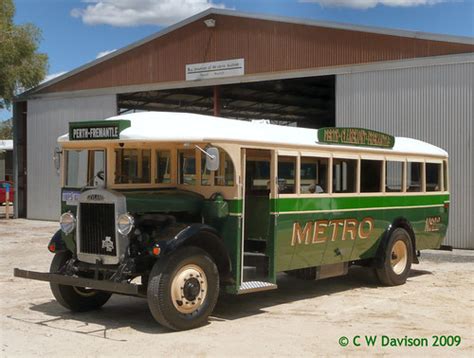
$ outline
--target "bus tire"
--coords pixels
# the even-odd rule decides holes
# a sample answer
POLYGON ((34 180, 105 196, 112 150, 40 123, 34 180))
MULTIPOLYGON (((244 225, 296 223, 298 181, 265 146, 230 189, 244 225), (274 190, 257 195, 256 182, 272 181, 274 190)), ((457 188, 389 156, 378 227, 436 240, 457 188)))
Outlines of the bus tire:
POLYGON ((147 292, 148 305, 153 317, 162 325, 173 330, 186 330, 198 327, 207 323, 208 317, 212 312, 216 304, 219 293, 219 273, 216 265, 210 256, 203 250, 197 247, 187 246, 178 250, 169 257, 156 262, 149 276, 147 292))
POLYGON ((397 228, 390 234, 385 251, 382 255, 384 255, 383 262, 383 266, 375 268, 376 275, 382 284, 388 286, 392 286, 401 285, 405 283, 408 277, 411 267, 413 256, 412 242, 409 234, 404 228, 397 228))
MULTIPOLYGON (((103 306, 108 301, 112 294, 108 292, 94 290, 85 288, 66 285, 62 285, 55 283, 50 283, 51 290, 57 302, 62 306, 72 311, 87 311, 97 309, 103 306)), ((70 258, 72 253, 66 251, 62 252, 56 253, 52 261, 50 268, 50 273, 58 273, 70 258)))

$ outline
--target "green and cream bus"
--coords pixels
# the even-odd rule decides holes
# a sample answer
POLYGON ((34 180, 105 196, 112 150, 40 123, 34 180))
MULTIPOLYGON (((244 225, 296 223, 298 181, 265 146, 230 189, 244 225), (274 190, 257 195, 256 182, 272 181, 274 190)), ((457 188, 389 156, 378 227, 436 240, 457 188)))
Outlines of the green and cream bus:
POLYGON ((60 138, 62 176, 60 228, 47 247, 54 255, 49 274, 15 269, 15 276, 50 282, 53 294, 58 302, 69 309, 79 311, 97 308, 105 304, 113 293, 146 297, 152 316, 163 325, 176 330, 193 328, 204 324, 213 310, 221 290, 235 295, 277 288, 277 275, 282 272, 303 279, 316 280, 346 274, 351 264, 372 267, 382 285, 399 285, 406 282, 412 263, 417 263, 420 250, 440 247, 447 230, 449 205, 448 154, 440 148, 415 139, 401 138, 365 129, 351 128, 308 129, 234 120, 186 113, 146 112, 119 116, 100 121, 70 123, 69 133, 60 138))

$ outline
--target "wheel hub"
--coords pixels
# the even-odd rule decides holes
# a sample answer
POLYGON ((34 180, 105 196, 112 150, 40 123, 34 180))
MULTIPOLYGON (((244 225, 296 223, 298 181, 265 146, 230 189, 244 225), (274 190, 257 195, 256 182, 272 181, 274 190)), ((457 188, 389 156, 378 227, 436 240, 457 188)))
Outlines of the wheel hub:
POLYGON ((200 308, 204 302, 207 295, 207 277, 202 268, 194 264, 188 264, 179 269, 174 276, 171 283, 171 297, 173 305, 180 313, 187 314, 191 314, 200 308))
POLYGON ((183 290, 184 297, 189 301, 194 301, 199 294, 201 288, 198 279, 197 279, 193 277, 193 278, 187 280, 184 285, 183 290))
POLYGON ((408 251, 405 242, 400 240, 395 242, 392 248, 390 264, 395 274, 399 275, 403 273, 408 263, 408 251))

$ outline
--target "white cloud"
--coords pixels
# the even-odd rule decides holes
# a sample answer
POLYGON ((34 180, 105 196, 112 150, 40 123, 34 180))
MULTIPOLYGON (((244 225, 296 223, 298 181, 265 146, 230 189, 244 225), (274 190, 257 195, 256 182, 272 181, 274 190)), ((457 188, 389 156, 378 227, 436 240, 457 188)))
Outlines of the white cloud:
POLYGON ((89 4, 84 8, 75 8, 70 12, 73 17, 81 18, 83 22, 90 25, 105 24, 115 26, 123 26, 151 25, 166 26, 175 23, 188 17, 212 7, 217 8, 225 8, 225 4, 215 3, 212 0, 87 0, 82 1, 89 4))
POLYGON ((450 1, 448 0, 300 0, 300 2, 309 3, 317 3, 322 6, 329 7, 349 7, 357 9, 364 9, 373 8, 379 5, 383 5, 393 7, 410 7, 424 5, 432 5, 443 2, 450 1))
POLYGON ((68 71, 61 71, 63 72, 59 72, 51 74, 46 75, 46 77, 39 83, 44 83, 53 79, 62 75, 66 73, 68 71))
POLYGON ((106 50, 98 53, 96 57, 96 59, 100 58, 116 51, 116 49, 111 49, 113 50, 106 50))

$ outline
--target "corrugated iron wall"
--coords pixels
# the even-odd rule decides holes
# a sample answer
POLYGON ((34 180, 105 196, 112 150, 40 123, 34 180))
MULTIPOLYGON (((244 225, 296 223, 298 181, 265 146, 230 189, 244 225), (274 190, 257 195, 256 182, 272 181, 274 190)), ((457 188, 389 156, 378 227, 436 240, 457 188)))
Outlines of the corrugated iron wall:
POLYGON ((27 149, 27 218, 31 219, 52 220, 58 220, 60 213, 60 177, 55 168, 52 158, 58 137, 68 132, 68 122, 73 121, 79 121, 103 119, 117 114, 116 95, 85 97, 58 99, 28 100, 27 133, 28 142, 27 149))
POLYGON ((245 74, 254 74, 365 63, 461 53, 474 52, 474 45, 436 41, 356 31, 222 15, 209 15, 216 20, 216 28, 206 28, 202 18, 124 53, 89 68, 44 89, 39 93, 81 90, 176 81, 185 81, 185 64, 240 58, 245 58, 245 74))
POLYGON ((474 62, 467 63, 356 73, 336 76, 336 125, 363 127, 383 131, 399 136, 405 136, 420 139, 446 149, 450 156, 451 201, 450 224, 446 244, 459 248, 467 248, 474 249, 474 150, 473 146, 474 130, 474 112, 473 107, 474 89, 474 62))

